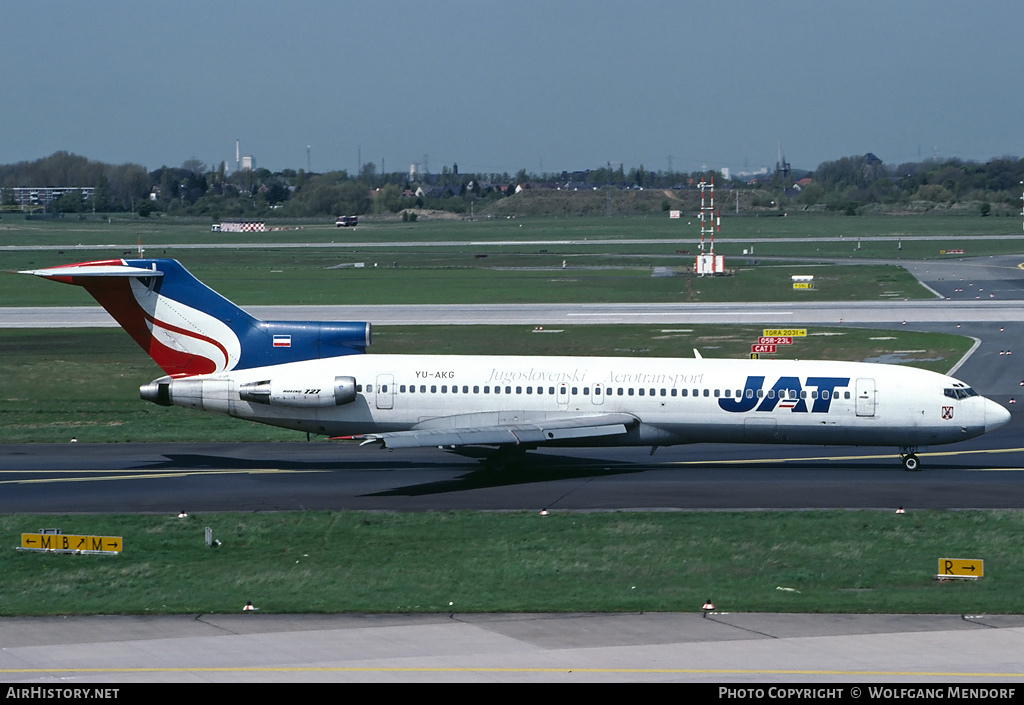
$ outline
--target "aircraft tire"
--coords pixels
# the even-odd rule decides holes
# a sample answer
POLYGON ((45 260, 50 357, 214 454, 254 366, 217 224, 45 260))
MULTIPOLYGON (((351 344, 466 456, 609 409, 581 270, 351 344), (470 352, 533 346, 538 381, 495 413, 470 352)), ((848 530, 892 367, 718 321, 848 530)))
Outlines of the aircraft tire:
POLYGON ((484 461, 487 469, 493 472, 503 472, 512 471, 520 467, 525 458, 525 449, 511 446, 501 446, 484 461))
POLYGON ((920 465, 918 457, 914 454, 909 454, 902 457, 902 464, 905 470, 911 472, 920 470, 920 465))

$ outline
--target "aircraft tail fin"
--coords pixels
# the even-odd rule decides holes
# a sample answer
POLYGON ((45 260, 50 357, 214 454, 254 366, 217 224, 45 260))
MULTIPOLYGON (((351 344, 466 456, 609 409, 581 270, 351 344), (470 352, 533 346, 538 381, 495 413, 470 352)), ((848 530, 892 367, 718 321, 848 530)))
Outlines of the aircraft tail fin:
POLYGON ((138 259, 134 260, 103 260, 21 272, 84 287, 168 375, 179 377, 256 367, 364 352, 371 341, 371 325, 364 322, 260 321, 199 281, 174 259, 138 259))

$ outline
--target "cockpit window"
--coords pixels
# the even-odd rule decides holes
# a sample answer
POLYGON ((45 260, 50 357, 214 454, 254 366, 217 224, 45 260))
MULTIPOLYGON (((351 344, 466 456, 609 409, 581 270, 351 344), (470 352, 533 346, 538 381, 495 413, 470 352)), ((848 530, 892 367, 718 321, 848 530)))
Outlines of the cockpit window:
POLYGON ((972 388, 966 387, 956 387, 954 388, 944 388, 944 396, 954 399, 965 399, 974 396, 979 396, 972 388))

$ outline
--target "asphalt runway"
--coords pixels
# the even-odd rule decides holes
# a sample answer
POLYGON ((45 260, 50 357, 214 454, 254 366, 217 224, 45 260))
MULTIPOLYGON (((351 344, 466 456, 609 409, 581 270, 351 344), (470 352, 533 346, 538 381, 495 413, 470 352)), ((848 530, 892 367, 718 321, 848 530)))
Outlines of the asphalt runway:
MULTIPOLYGON (((1024 617, 989 615, 743 615, 717 611, 705 616, 694 613, 646 615, 189 615, 178 617, 0 618, 0 679, 22 685, 153 682, 351 681, 594 682, 651 681, 743 683, 909 682, 985 684, 1023 679, 1024 617)), ((895 448, 848 449, 788 446, 688 446, 660 449, 652 457, 643 449, 540 450, 522 472, 489 474, 473 459, 435 450, 383 451, 326 442, 275 444, 139 444, 0 447, 0 512, 138 511, 145 512, 343 508, 413 511, 466 508, 564 511, 641 509, 866 508, 1023 508, 1024 459, 1017 413, 1008 425, 985 437, 922 452, 922 472, 906 473, 899 467, 895 448)), ((915 274, 938 294, 934 301, 776 308, 783 321, 847 325, 902 326, 964 333, 982 341, 955 374, 1014 412, 1017 394, 1024 394, 1024 367, 1011 352, 1021 338, 1024 283, 1018 257, 922 264, 915 274)), ((767 309, 762 304, 735 306, 728 322, 763 321, 767 309)), ((649 322, 694 322, 685 309, 660 312, 644 306, 649 322)), ((581 318, 615 322, 576 308, 581 318)), ((447 323, 471 323, 453 311, 447 323)))
POLYGON ((889 509, 1024 508, 1024 447, 1019 416, 1008 425, 981 438, 921 453, 922 472, 903 472, 895 448, 850 448, 755 445, 733 446, 699 444, 659 449, 652 457, 646 449, 552 449, 530 452, 524 468, 499 473, 485 469, 477 459, 435 449, 385 450, 333 442, 253 444, 116 444, 10 445, 0 447, 0 511, 6 513, 125 512, 338 510, 428 511, 451 510, 521 510, 528 511, 790 509, 818 508, 889 509))

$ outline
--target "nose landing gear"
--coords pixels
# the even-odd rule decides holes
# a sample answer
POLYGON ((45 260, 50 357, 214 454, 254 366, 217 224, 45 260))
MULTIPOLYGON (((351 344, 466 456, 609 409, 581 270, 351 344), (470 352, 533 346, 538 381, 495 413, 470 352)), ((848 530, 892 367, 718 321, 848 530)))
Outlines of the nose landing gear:
POLYGON ((918 457, 916 454, 916 447, 903 447, 901 454, 901 463, 905 471, 920 471, 920 465, 918 457))

